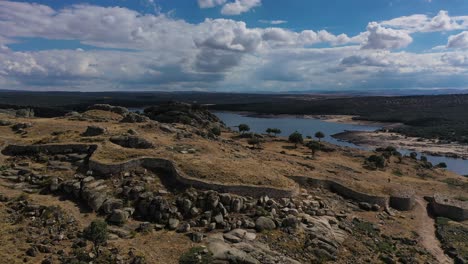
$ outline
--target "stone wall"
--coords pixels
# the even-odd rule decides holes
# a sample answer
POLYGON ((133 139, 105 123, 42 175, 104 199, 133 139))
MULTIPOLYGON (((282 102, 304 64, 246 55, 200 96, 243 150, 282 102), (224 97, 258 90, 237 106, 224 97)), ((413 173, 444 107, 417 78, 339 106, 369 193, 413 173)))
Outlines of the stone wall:
POLYGON ((89 162, 89 168, 95 172, 105 175, 114 175, 123 172, 133 170, 139 167, 143 167, 148 169, 155 170, 153 169, 168 171, 171 178, 166 180, 176 181, 175 182, 178 186, 185 187, 192 187, 200 189, 213 190, 226 193, 232 193, 245 196, 259 197, 263 195, 267 195, 274 198, 290 197, 298 194, 298 188, 294 187, 289 189, 262 186, 248 185, 240 185, 224 184, 206 181, 189 177, 176 166, 173 161, 157 158, 140 158, 121 163, 111 164, 107 164, 91 159, 89 162))
POLYGON ((39 153, 45 153, 54 155, 57 154, 68 154, 73 153, 88 154, 92 154, 96 149, 98 145, 80 144, 45 144, 43 145, 9 145, 4 149, 2 150, 2 154, 11 156, 16 155, 35 155, 39 153))
POLYGON ((324 179, 320 179, 303 176, 291 176, 288 178, 292 179, 301 185, 324 188, 328 189, 344 197, 361 202, 365 202, 373 204, 377 204, 382 207, 387 206, 389 198, 385 196, 380 196, 368 194, 354 190, 340 183, 336 182, 332 180, 324 179))
POLYGON ((443 196, 439 194, 435 194, 430 200, 430 207, 436 216, 441 216, 449 218, 456 221, 461 221, 468 220, 468 202, 456 201, 447 197, 443 196))

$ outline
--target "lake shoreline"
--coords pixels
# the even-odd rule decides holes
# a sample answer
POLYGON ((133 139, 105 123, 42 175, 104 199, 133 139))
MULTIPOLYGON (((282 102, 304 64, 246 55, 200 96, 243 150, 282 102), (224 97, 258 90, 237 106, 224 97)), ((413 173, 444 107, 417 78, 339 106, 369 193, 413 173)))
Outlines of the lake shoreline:
POLYGON ((456 143, 440 143, 427 139, 416 137, 408 137, 398 133, 382 131, 375 131, 371 132, 367 131, 347 131, 345 132, 332 135, 335 138, 363 146, 380 147, 393 146, 400 148, 418 152, 433 156, 467 160, 468 158, 468 145, 464 145, 456 143))
POLYGON ((277 118, 291 118, 314 119, 334 123, 338 123, 354 125, 367 126, 373 126, 388 129, 403 125, 404 124, 399 123, 383 122, 375 121, 371 121, 359 119, 358 120, 359 116, 355 115, 316 115, 300 114, 296 115, 284 114, 267 114, 259 113, 244 111, 214 111, 217 112, 233 113, 248 117, 261 118, 268 118, 272 119, 277 118))

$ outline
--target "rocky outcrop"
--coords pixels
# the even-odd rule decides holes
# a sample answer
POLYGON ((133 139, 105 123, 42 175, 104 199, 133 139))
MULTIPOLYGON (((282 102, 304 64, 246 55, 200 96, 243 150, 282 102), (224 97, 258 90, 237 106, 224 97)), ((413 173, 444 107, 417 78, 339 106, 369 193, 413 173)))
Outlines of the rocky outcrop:
POLYGON ((433 213, 437 216, 442 216, 457 221, 461 221, 468 220, 468 201, 459 201, 443 195, 439 194, 435 194, 434 196, 429 198, 430 207, 433 213))
POLYGON ((148 122, 150 119, 147 117, 146 116, 131 112, 126 115, 125 116, 120 122, 123 123, 141 123, 148 122))
POLYGON ((25 108, 27 109, 20 109, 16 110, 16 114, 15 112, 16 117, 29 118, 31 118, 35 116, 34 110, 29 108, 25 108))
POLYGON ((119 145, 126 148, 145 149, 153 148, 154 146, 153 144, 144 138, 138 136, 132 135, 123 135, 119 136, 114 136, 110 138, 110 141, 115 144, 119 145))
POLYGON ((222 122, 218 117, 202 107, 203 106, 176 102, 172 102, 164 104, 147 108, 144 111, 147 116, 151 119, 159 122, 166 123, 180 123, 187 124, 198 127, 210 127, 214 125, 220 126, 224 126, 222 122))
POLYGON ((89 107, 88 106, 88 110, 97 110, 108 111, 116 113, 121 115, 125 115, 129 113, 129 110, 126 108, 118 106, 114 106, 107 104, 96 104, 89 107))
POLYGON ((94 126, 88 126, 85 132, 81 134, 83 135, 81 136, 90 137, 97 136, 105 134, 107 132, 106 128, 100 127, 101 126, 96 126, 92 125, 94 126))

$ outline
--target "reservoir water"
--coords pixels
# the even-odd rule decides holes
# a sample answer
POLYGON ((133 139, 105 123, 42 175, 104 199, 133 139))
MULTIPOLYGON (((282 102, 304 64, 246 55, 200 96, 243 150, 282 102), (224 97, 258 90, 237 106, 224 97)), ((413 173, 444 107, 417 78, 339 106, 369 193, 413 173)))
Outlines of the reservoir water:
MULTIPOLYGON (((252 132, 259 133, 265 133, 266 128, 278 128, 282 131, 281 136, 287 136, 296 131, 300 132, 304 136, 314 136, 315 132, 320 131, 326 135, 323 140, 338 145, 368 150, 372 150, 363 146, 359 146, 349 142, 341 141, 331 137, 331 135, 347 131, 375 131, 381 127, 328 122, 321 120, 289 116, 287 117, 282 116, 265 118, 248 116, 239 113, 227 112, 214 112, 226 125, 234 129, 238 125, 242 123, 249 125, 252 132)), ((434 165, 444 161, 450 170, 462 175, 468 175, 468 160, 450 158, 446 157, 433 156, 424 154, 434 165)), ((405 149, 398 149, 403 154, 407 154, 412 151, 405 149)))

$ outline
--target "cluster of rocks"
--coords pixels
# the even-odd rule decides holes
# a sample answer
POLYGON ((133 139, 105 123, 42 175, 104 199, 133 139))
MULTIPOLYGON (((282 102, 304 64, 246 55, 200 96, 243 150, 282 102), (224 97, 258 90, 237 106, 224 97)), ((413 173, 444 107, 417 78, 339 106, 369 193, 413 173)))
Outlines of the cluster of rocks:
POLYGON ((35 116, 35 113, 33 109, 29 108, 25 108, 23 109, 0 109, 0 113, 6 114, 12 116, 23 118, 31 118, 35 116))
POLYGON ((199 105, 190 104, 177 102, 168 102, 170 103, 162 104, 157 106, 153 106, 145 109, 144 112, 150 119, 160 122, 165 123, 179 123, 188 124, 197 127, 210 127, 214 125, 223 126, 222 121, 216 116, 210 112, 199 105))
POLYGON ((99 126, 91 125, 93 126, 88 126, 85 132, 81 134, 83 135, 81 136, 90 137, 97 136, 105 134, 107 131, 107 129, 99 126))
POLYGON ((31 127, 33 126, 32 123, 26 122, 19 122, 21 123, 17 123, 13 125, 12 126, 11 128, 15 133, 20 134, 25 134, 27 133, 26 129, 31 127))
POLYGON ((127 115, 129 112, 129 110, 127 108, 118 106, 114 106, 107 104, 96 104, 89 107, 88 106, 88 110, 97 110, 108 111, 116 113, 125 116, 123 115, 127 115))
MULTIPOLYGON (((75 219, 71 216, 65 213, 61 208, 53 206, 44 206, 31 203, 23 197, 19 197, 6 202, 9 214, 9 221, 14 224, 27 221, 26 226, 20 230, 27 237, 26 241, 29 245, 25 253, 27 257, 22 261, 27 262, 29 257, 35 257, 41 253, 50 255, 40 263, 52 263, 50 254, 54 254, 58 256, 66 254, 63 250, 57 248, 66 241, 74 241, 77 237, 78 230, 75 219)), ((8 199, 2 199, 3 203, 8 199)))
POLYGON ((15 116, 17 117, 28 118, 33 118, 35 115, 35 113, 33 109, 29 108, 24 108, 26 109, 20 109, 16 110, 15 116))
POLYGON ((124 116, 124 118, 119 122, 124 123, 144 123, 149 121, 150 119, 147 117, 143 115, 137 114, 139 113, 130 112, 124 116))
POLYGON ((119 136, 112 136, 110 139, 111 142, 126 148, 145 149, 153 148, 154 147, 153 143, 150 142, 144 138, 139 136, 133 135, 121 135, 119 136))
MULTIPOLYGON (((216 230, 225 232, 222 243, 234 244, 245 242, 246 237, 255 237, 255 232, 260 232, 281 229, 292 236, 295 232, 306 232, 307 238, 304 242, 304 246, 310 254, 321 258, 334 259, 339 247, 350 231, 344 222, 347 217, 347 213, 340 210, 339 214, 322 199, 305 194, 301 199, 285 198, 276 200, 264 195, 258 199, 213 191, 203 191, 192 189, 188 189, 181 193, 175 194, 162 190, 156 191, 149 191, 145 186, 144 182, 130 176, 124 177, 120 183, 109 186, 105 180, 97 180, 90 176, 86 177, 82 176, 60 183, 54 182, 49 189, 53 191, 59 191, 82 201, 95 211, 105 215, 108 222, 113 224, 124 226, 130 217, 145 221, 140 227, 140 231, 146 230, 152 225, 157 229, 168 229, 183 233, 189 233, 194 242, 201 242, 205 237, 204 233, 216 230)), ((266 258, 275 255, 268 254, 260 247, 256 259, 266 258)), ((252 262, 254 263, 274 263, 279 258, 272 258, 271 261, 252 262)), ((250 243, 250 247, 257 248, 258 245, 250 243)), ((252 257, 251 253, 241 253, 252 257)), ((277 253, 277 257, 285 255, 277 253)))

